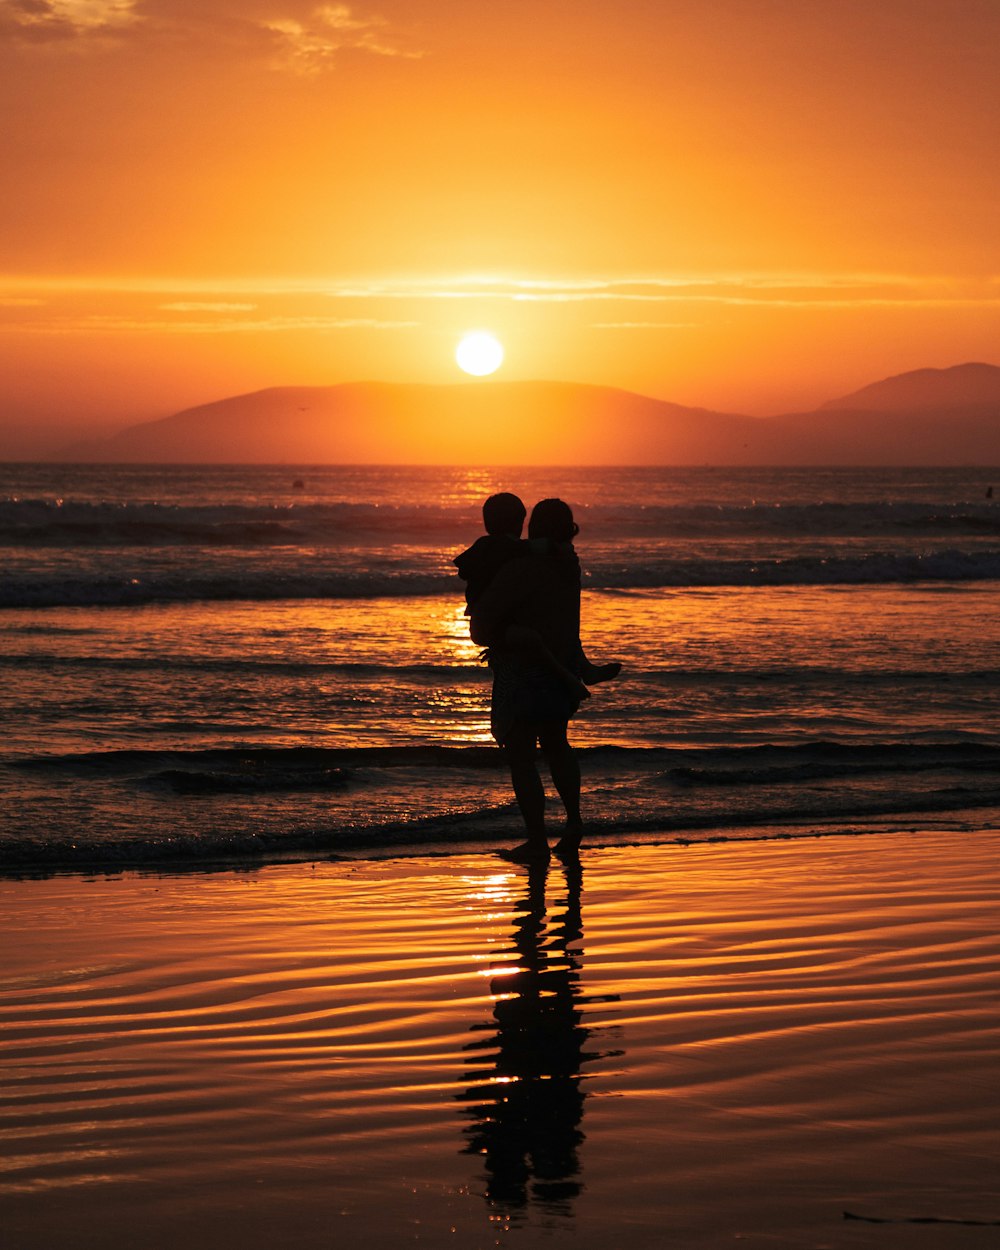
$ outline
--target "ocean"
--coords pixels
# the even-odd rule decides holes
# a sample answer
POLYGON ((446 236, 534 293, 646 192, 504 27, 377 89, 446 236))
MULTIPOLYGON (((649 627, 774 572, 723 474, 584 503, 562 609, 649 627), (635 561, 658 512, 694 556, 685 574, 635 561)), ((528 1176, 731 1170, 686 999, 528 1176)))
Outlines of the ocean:
POLYGON ((480 503, 494 490, 516 490, 528 503, 557 494, 574 507, 584 579, 582 640, 593 661, 621 660, 621 678, 596 687, 570 729, 580 753, 590 843, 767 838, 939 829, 955 836, 1000 825, 1000 660, 997 597, 1000 579, 1000 469, 423 468, 326 466, 186 466, 0 465, 0 611, 3 741, 0 763, 0 864, 12 874, 222 865, 411 854, 506 845, 521 832, 502 759, 489 734, 489 674, 470 639, 453 558, 481 532, 480 503))

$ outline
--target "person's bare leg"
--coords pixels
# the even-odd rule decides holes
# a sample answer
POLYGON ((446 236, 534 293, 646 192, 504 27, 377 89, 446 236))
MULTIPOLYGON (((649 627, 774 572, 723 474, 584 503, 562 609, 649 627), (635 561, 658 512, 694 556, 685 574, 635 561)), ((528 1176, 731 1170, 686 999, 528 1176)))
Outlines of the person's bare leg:
POLYGON ((581 777, 578 759, 566 736, 566 723, 544 726, 539 735, 539 743, 550 769, 553 781, 566 812, 566 831, 556 848, 558 854, 574 854, 578 851, 582 835, 582 822, 580 806, 581 777))
POLYGON ((581 644, 579 651, 580 676, 587 685, 593 685, 616 678, 622 670, 622 664, 618 662, 610 662, 603 664, 594 664, 586 655, 581 644))
POLYGON ((548 858, 549 852, 545 827, 545 793, 535 759, 536 736, 534 731, 518 725, 508 735, 505 748, 515 798, 525 823, 526 841, 508 851, 500 852, 503 857, 520 862, 548 858))
POLYGON ((614 679, 621 673, 622 667, 621 662, 610 662, 603 664, 593 664, 588 660, 580 676, 589 686, 614 679))
POLYGON ((545 644, 537 631, 526 626, 512 625, 505 630, 504 641, 509 646, 514 647, 543 664, 556 676, 580 702, 592 696, 585 683, 565 665, 558 661, 545 644))

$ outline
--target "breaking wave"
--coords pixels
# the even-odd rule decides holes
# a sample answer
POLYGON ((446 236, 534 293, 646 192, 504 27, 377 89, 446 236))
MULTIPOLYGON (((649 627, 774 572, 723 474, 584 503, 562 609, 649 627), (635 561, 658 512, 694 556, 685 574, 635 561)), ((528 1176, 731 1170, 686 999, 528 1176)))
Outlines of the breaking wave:
MULTIPOLYGON (((336 545, 379 542, 463 544, 473 538, 478 515, 467 507, 381 503, 181 504, 150 502, 92 502, 55 499, 9 497, 0 501, 0 544, 60 546, 213 546, 336 545)), ((579 521, 589 537, 624 538, 654 535, 668 538, 698 538, 823 535, 837 538, 923 534, 931 536, 1000 534, 1000 503, 867 502, 863 503, 816 502, 811 504, 683 505, 594 505, 579 509, 579 521)))
MULTIPOLYGON (((162 567, 101 567, 94 569, 25 569, 8 573, 0 584, 0 608, 33 608, 79 606, 132 606, 175 602, 317 600, 415 597, 458 593, 459 584, 453 571, 439 559, 414 557, 411 568, 398 560, 373 561, 365 567, 320 566, 304 558, 276 564, 221 567, 216 560, 178 562, 162 567)), ((1000 580, 1000 550, 971 551, 951 550, 916 553, 872 552, 855 555, 802 556, 768 559, 674 559, 634 552, 629 562, 590 560, 585 576, 586 590, 646 590, 659 588, 963 582, 1000 580)))

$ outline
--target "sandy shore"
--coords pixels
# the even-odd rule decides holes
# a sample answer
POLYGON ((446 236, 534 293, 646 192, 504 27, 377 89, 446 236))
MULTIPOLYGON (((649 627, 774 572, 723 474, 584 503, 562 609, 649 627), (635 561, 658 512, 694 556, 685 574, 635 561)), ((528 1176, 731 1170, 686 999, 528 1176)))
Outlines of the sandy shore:
POLYGON ((617 848, 585 852, 581 870, 528 874, 488 855, 266 867, 257 871, 0 881, 4 1085, 0 1109, 3 1244, 17 1250, 56 1246, 231 1247, 364 1245, 573 1246, 981 1246, 996 1237, 1000 1218, 1000 994, 1000 835, 931 832, 797 842, 617 848))

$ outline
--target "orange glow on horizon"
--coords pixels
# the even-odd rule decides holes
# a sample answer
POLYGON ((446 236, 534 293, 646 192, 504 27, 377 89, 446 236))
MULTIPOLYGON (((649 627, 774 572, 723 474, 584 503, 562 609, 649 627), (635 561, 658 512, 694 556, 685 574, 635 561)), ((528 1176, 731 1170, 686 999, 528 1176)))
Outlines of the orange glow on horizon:
POLYGON ((0 439, 135 423, 260 387, 364 381, 454 381, 453 345, 471 326, 488 326, 506 349, 505 379, 552 379, 618 387, 682 404, 757 414, 806 409, 880 378, 910 369, 996 359, 1000 313, 995 241, 1000 176, 994 154, 998 106, 991 52, 1000 37, 1000 8, 888 1, 873 11, 781 0, 764 11, 736 0, 656 6, 625 3, 610 22, 606 5, 473 11, 455 2, 317 7, 308 0, 215 4, 195 21, 178 0, 4 10, 3 85, 12 125, 3 158, 16 194, 0 208, 7 272, 0 275, 0 372, 8 402, 0 413, 0 439))

